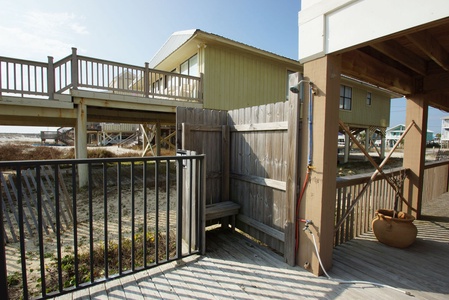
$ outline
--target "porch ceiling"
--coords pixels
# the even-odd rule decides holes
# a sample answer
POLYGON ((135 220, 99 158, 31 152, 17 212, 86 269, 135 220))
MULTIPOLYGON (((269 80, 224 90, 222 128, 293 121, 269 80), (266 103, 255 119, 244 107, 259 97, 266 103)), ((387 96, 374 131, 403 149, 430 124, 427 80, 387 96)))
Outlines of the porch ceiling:
POLYGON ((342 74, 371 83, 406 96, 413 94, 421 94, 425 95, 431 106, 444 110, 449 112, 449 17, 441 20, 430 23, 371 42, 342 52, 342 74))

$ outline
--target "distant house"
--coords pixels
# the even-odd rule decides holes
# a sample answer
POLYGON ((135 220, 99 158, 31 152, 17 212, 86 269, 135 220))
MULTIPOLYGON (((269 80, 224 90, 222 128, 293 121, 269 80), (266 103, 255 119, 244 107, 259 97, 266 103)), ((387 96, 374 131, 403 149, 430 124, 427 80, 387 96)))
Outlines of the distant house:
MULTIPOLYGON (((202 77, 203 108, 227 110, 259 105, 287 100, 289 91, 289 80, 293 74, 304 71, 302 65, 297 61, 214 34, 205 32, 197 29, 176 32, 171 35, 165 43, 149 62, 149 68, 170 72, 202 77)), ((370 142, 379 137, 384 138, 386 129, 389 123, 390 101, 392 94, 375 86, 345 76, 341 77, 340 108, 340 118, 351 130, 354 135, 366 131, 366 146, 370 146, 370 142)), ((158 78, 154 84, 163 89, 173 89, 173 84, 170 80, 170 76, 158 78)), ((349 150, 348 146, 345 147, 346 158, 349 150)), ((345 139, 349 145, 349 137, 345 139)))
MULTIPOLYGON (((387 127, 390 121, 390 99, 396 96, 389 91, 381 89, 375 86, 347 77, 343 75, 341 79, 340 92, 339 118, 350 128, 352 134, 356 135, 363 132, 365 137, 365 148, 369 148, 374 145, 381 147, 380 152, 383 157, 385 152, 384 142, 387 127), (375 143, 378 139, 380 142, 375 143)), ((345 137, 346 147, 344 162, 348 160, 349 150, 349 138, 345 137)))
POLYGON ((291 59, 210 33, 199 30, 188 30, 173 33, 165 43, 149 62, 150 68, 189 75, 202 77, 203 108, 227 110, 264 104, 285 101, 288 94, 288 76, 293 73, 300 72, 302 68, 297 60, 291 59))
POLYGON ((449 116, 446 116, 442 118, 441 135, 440 141, 443 146, 448 147, 449 143, 449 116))
MULTIPOLYGON (((386 135, 386 143, 388 147, 393 147, 399 139, 400 137, 404 132, 406 128, 405 124, 400 124, 395 126, 388 129, 387 128, 386 135)), ((427 130, 426 141, 426 142, 430 142, 434 140, 434 135, 433 131, 427 130)))

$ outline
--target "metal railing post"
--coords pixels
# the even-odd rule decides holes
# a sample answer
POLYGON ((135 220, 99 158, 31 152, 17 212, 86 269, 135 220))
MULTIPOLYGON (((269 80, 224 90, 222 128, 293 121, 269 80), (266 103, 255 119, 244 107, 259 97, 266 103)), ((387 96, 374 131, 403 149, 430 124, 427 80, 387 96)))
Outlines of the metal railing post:
POLYGON ((3 217, 2 196, 1 189, 0 191, 0 286, 5 287, 1 289, 0 290, 0 298, 3 299, 9 299, 8 295, 7 272, 5 244, 5 233, 3 225, 3 217))
POLYGON ((71 74, 72 88, 76 90, 78 87, 78 80, 79 76, 78 71, 78 67, 77 48, 72 48, 71 68, 71 74))
POLYGON ((144 78, 144 95, 145 97, 149 97, 149 87, 150 83, 149 76, 149 63, 147 62, 145 63, 144 78))
POLYGON ((53 57, 49 56, 48 57, 47 77, 47 91, 49 98, 50 99, 54 99, 55 88, 55 84, 54 67, 53 57))

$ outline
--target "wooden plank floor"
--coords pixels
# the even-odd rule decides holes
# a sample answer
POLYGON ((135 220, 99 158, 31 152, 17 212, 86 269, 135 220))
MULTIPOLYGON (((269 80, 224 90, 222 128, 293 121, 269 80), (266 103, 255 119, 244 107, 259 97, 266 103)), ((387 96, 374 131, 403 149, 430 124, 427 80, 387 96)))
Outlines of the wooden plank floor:
POLYGON ((334 252, 334 265, 329 274, 333 279, 370 281, 388 285, 410 293, 412 296, 390 288, 373 286, 368 284, 341 284, 323 277, 316 277, 300 267, 290 267, 283 262, 282 258, 269 250, 256 244, 237 233, 227 233, 212 231, 207 233, 207 256, 191 256, 180 263, 171 263, 90 288, 62 296, 57 299, 449 299, 449 209, 449 194, 446 194, 434 210, 424 211, 426 220, 415 221, 419 231, 417 241, 408 249, 395 249, 377 242, 372 234, 367 234, 336 248, 334 252))

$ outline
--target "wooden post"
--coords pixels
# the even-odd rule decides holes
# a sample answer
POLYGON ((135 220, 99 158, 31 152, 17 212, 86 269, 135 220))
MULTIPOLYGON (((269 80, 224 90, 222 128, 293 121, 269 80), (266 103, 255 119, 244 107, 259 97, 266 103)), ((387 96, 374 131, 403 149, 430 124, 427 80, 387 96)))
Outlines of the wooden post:
POLYGON ((49 98, 50 99, 54 99, 55 88, 55 84, 54 71, 53 57, 49 56, 48 57, 47 77, 47 91, 49 98))
POLYGON ((191 148, 190 143, 190 139, 191 135, 190 130, 190 125, 185 123, 183 123, 181 124, 182 128, 181 141, 182 139, 181 146, 182 146, 181 148, 185 150, 191 148))
POLYGON ((343 162, 346 163, 349 161, 350 147, 350 140, 349 136, 345 131, 345 137, 344 154, 344 158, 343 162))
MULTIPOLYGON (((75 143, 75 157, 78 159, 83 159, 87 158, 87 105, 85 104, 83 99, 80 99, 79 103, 77 106, 77 116, 75 134, 76 134, 75 143)), ((84 164, 80 164, 78 167, 78 172, 79 186, 83 187, 87 186, 88 180, 88 166, 84 164)))
POLYGON ((416 211, 415 213, 409 209, 409 213, 420 219, 421 212, 423 180, 425 157, 425 151, 427 130, 428 104, 423 96, 414 95, 407 99, 406 108, 406 124, 415 121, 416 125, 409 133, 404 144, 404 152, 403 167, 410 169, 404 182, 404 196, 416 211))
POLYGON ((145 64, 144 78, 143 82, 144 86, 144 97, 149 97, 150 78, 149 77, 149 64, 147 61, 145 64))
POLYGON ((156 128, 156 134, 155 138, 156 148, 156 156, 161 156, 161 124, 158 122, 157 121, 156 128))
POLYGON ((230 195, 229 189, 230 177, 230 148, 229 150, 230 144, 230 128, 226 125, 222 125, 222 181, 222 197, 221 201, 230 201, 229 195, 230 195))
POLYGON ((290 265, 294 265, 296 260, 295 249, 296 242, 295 235, 296 223, 295 216, 297 200, 299 194, 298 187, 299 183, 300 169, 299 157, 301 128, 300 119, 300 107, 298 99, 298 95, 290 92, 289 97, 288 134, 288 140, 289 146, 288 151, 287 180, 286 185, 287 191, 285 213, 286 211, 286 221, 284 227, 285 240, 284 241, 284 260, 290 265))
POLYGON ((72 48, 71 68, 71 75, 72 87, 75 91, 78 87, 78 63, 77 52, 77 48, 72 48))
MULTIPOLYGON (((299 217, 313 222, 310 228, 316 238, 318 250, 325 268, 329 269, 332 265, 332 257, 334 233, 333 233, 335 214, 336 188, 337 147, 339 108, 339 100, 341 65, 341 57, 337 55, 329 55, 304 64, 304 74, 306 79, 312 81, 317 92, 313 97, 313 162, 309 181, 300 208, 299 217)), ((299 242, 298 264, 305 267, 314 274, 319 276, 322 272, 315 252, 311 234, 301 229, 305 225, 301 222, 299 242)), ((308 163, 308 145, 309 139, 307 130, 303 130, 301 141, 301 177, 305 179, 308 163)), ((308 127, 308 118, 303 117, 303 129, 308 127)), ((309 101, 305 101, 304 111, 308 111, 309 101)))
MULTIPOLYGON (((370 132, 368 127, 366 130, 365 128, 365 148, 369 153, 370 145, 370 132)), ((365 157, 364 156, 364 161, 368 161, 369 160, 365 157)))

